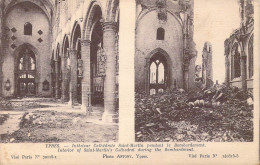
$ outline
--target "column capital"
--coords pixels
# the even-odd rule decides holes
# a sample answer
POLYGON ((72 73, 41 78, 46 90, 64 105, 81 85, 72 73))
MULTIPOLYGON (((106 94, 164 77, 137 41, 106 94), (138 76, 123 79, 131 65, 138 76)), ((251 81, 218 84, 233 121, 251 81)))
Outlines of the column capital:
POLYGON ((230 65, 230 61, 228 60, 226 60, 225 65, 229 67, 230 65))
POLYGON ((241 58, 246 58, 247 56, 245 51, 243 49, 241 52, 241 56, 240 54, 241 58))
POLYGON ((68 48, 67 50, 70 56, 71 54, 76 55, 77 54, 77 50, 76 50, 72 48, 68 48))
POLYGON ((116 22, 102 22, 102 25, 103 31, 110 31, 108 30, 118 31, 118 26, 116 22))
POLYGON ((85 39, 81 39, 81 44, 85 46, 89 46, 91 44, 91 40, 85 39))
POLYGON ((61 56, 61 59, 66 59, 67 58, 65 54, 61 56))

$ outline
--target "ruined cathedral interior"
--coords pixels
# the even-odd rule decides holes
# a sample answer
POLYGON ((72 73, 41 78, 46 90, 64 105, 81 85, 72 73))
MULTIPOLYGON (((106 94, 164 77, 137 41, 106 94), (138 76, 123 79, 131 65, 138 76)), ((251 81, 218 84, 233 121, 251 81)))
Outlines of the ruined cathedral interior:
MULTIPOLYGON (((198 87, 197 80, 201 81, 204 87, 209 87, 214 85, 213 78, 213 69, 212 46, 210 42, 205 41, 204 47, 202 51, 202 64, 194 66, 197 58, 197 52, 193 38, 194 32, 194 0, 136 0, 136 40, 135 44, 136 48, 135 53, 135 88, 136 92, 151 94, 161 93, 170 88, 171 89, 181 88, 185 90, 193 89, 198 87), (202 72, 202 76, 198 76, 197 72, 202 72)), ((225 52, 223 52, 226 58, 225 63, 226 67, 225 74, 225 84, 228 86, 234 86, 244 90, 253 89, 253 64, 254 18, 254 13, 253 0, 237 0, 239 7, 239 13, 235 13, 240 16, 240 27, 232 32, 229 38, 225 40, 225 52)))
POLYGON ((0 0, 0 52, 1 56, 0 61, 0 92, 3 97, 53 97, 67 103, 70 107, 80 105, 83 110, 91 111, 92 106, 99 105, 104 106, 104 111, 102 119, 106 122, 113 122, 117 119, 118 89, 118 60, 119 0, 104 0, 100 1, 90 0, 0 0))
POLYGON ((136 2, 137 7, 136 14, 136 37, 135 68, 135 76, 136 92, 144 92, 148 94, 154 94, 162 92, 168 88, 180 88, 189 89, 194 88, 195 70, 195 64, 197 53, 193 39, 193 31, 194 27, 193 23, 194 15, 193 11, 194 9, 194 0, 187 1, 161 0, 156 0, 152 1, 148 0, 140 0, 136 2))
MULTIPOLYGON (((0 7, 0 87, 0 94, 4 97, 52 97, 67 103, 70 107, 79 106, 88 112, 95 106, 104 106, 103 121, 112 122, 117 119, 118 101, 118 93, 119 53, 118 49, 119 33, 119 0, 0 0, 0 7)), ((194 32, 194 0, 136 0, 135 55, 135 91, 150 94, 162 93, 167 89, 182 88, 186 90, 196 88, 196 64, 197 52, 193 38, 194 32)), ((241 25, 225 42, 226 72, 226 79, 225 83, 229 86, 236 86, 245 90, 253 87, 253 29, 254 25, 253 14, 253 0, 239 0, 241 25)), ((203 51, 203 61, 202 68, 212 68, 212 51, 211 44, 206 42, 203 51)), ((203 74, 202 78, 212 79, 212 70, 203 74)), ((210 81, 205 81, 207 85, 210 81)))

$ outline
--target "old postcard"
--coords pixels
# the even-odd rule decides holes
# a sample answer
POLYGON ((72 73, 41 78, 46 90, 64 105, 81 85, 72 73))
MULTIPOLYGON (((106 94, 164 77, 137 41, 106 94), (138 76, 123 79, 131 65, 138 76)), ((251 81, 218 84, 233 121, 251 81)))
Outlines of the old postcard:
POLYGON ((57 164, 61 165, 102 164, 241 164, 259 165, 259 21, 259 0, 254 0, 0 0, 0 165, 19 164, 57 164))

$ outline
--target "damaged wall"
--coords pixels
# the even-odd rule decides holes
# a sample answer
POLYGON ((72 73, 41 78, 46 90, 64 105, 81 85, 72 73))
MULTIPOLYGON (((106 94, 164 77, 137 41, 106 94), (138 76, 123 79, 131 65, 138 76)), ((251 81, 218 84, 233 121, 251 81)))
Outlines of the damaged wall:
POLYGON ((254 80, 253 73, 253 51, 254 43, 253 45, 254 37, 254 15, 253 0, 239 0, 240 10, 240 27, 233 32, 228 39, 226 39, 224 43, 225 49, 224 56, 225 54, 225 83, 229 86, 235 86, 241 88, 244 90, 253 88, 253 78, 254 80), (236 67, 236 63, 240 63, 240 67, 236 67))
POLYGON ((166 76, 166 88, 181 88, 190 89, 195 87, 194 83, 195 75, 195 64, 197 52, 195 49, 195 44, 193 41, 193 0, 187 3, 181 0, 179 1, 170 1, 162 0, 154 1, 143 0, 138 2, 137 3, 136 37, 135 69, 135 79, 136 91, 149 93, 150 77, 150 70, 151 58, 158 52, 167 59, 166 70, 165 72, 166 76), (164 29, 164 39, 158 39, 157 37, 159 27, 164 29))

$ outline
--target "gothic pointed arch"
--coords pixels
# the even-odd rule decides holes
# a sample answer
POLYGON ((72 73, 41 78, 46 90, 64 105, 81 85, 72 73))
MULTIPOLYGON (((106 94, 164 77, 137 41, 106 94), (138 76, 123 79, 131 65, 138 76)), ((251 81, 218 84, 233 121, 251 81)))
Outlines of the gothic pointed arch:
POLYGON ((83 25, 84 31, 83 35, 84 39, 92 40, 91 39, 91 35, 93 28, 93 26, 97 21, 104 20, 102 12, 102 8, 100 4, 96 1, 92 1, 88 10, 86 14, 86 19, 84 21, 83 25))
MULTIPOLYGON (((154 8, 154 7, 148 10, 143 10, 142 14, 141 12, 137 19, 136 24, 136 29, 139 25, 139 24, 145 16, 157 10, 157 8, 154 8)), ((176 19, 177 24, 174 26, 178 26, 182 27, 183 26, 182 21, 175 13, 173 13, 170 11, 166 9, 167 14, 168 14, 174 17, 174 19, 176 19)))
POLYGON ((70 65, 71 70, 70 77, 71 75, 70 84, 73 85, 77 85, 73 87, 71 86, 71 88, 76 88, 74 89, 77 98, 70 98, 71 100, 73 99, 77 100, 78 103, 82 103, 82 75, 81 68, 82 64, 81 51, 81 44, 82 30, 80 24, 76 21, 73 28, 71 38, 71 50, 75 53, 71 53, 69 56, 70 62, 71 60, 71 67, 70 65))
POLYGON ((68 56, 67 52, 70 47, 69 36, 67 35, 65 35, 63 39, 62 46, 61 48, 62 56, 67 57, 68 56))
POLYGON ((151 94, 155 94, 164 92, 170 85, 170 73, 169 75, 170 58, 167 52, 164 50, 160 48, 156 48, 148 54, 146 59, 147 59, 146 65, 147 69, 146 78, 147 79, 145 89, 146 87, 146 92, 151 94))
POLYGON ((117 15, 119 11, 119 0, 109 0, 107 1, 106 12, 106 19, 104 20, 108 21, 117 22, 117 15))
POLYGON ((15 57, 15 63, 14 67, 15 73, 15 88, 16 94, 23 97, 24 96, 33 96, 37 94, 37 77, 38 79, 37 72, 37 56, 38 52, 36 48, 29 44, 26 43, 21 45, 16 49, 14 53, 15 57))
POLYGON ((41 9, 45 14, 48 18, 50 24, 52 21, 52 16, 54 12, 54 4, 52 0, 36 0, 38 1, 32 0, 11 0, 6 3, 6 6, 4 10, 5 15, 14 7, 17 5, 19 5, 25 3, 30 3, 35 5, 41 9))
POLYGON ((56 47, 55 59, 57 60, 60 55, 60 44, 58 43, 56 47))
POLYGON ((71 40, 70 38, 71 42, 70 42, 71 44, 71 48, 76 49, 79 41, 81 39, 82 33, 81 27, 79 23, 76 21, 74 24, 71 34, 72 34, 71 36, 71 40))
POLYGON ((62 76, 61 61, 60 48, 60 44, 58 43, 56 48, 55 61, 55 84, 56 82, 55 87, 55 96, 58 100, 61 96, 61 92, 62 76))
POLYGON ((88 41, 91 42, 89 46, 90 53, 90 57, 84 57, 83 60, 87 60, 87 58, 90 58, 90 77, 88 77, 90 80, 90 85, 89 83, 91 94, 92 92, 91 98, 89 101, 90 105, 97 104, 103 104, 104 102, 104 86, 105 64, 105 58, 103 50, 103 31, 102 24, 105 19, 103 17, 103 13, 102 8, 99 2, 97 1, 92 1, 86 15, 86 19, 83 25, 84 29, 83 31, 84 33, 83 38, 88 41))
POLYGON ((62 90, 61 92, 62 96, 62 100, 64 101, 68 101, 69 99, 69 89, 68 72, 69 67, 68 64, 68 60, 69 56, 68 51, 70 47, 69 37, 68 35, 64 35, 64 36, 61 48, 61 53, 62 65, 62 69, 61 67, 62 71, 61 75, 62 77, 62 85, 61 83, 62 90))
POLYGON ((241 48, 238 42, 235 41, 232 46, 231 51, 231 80, 232 80, 236 78, 240 78, 241 76, 241 68, 240 64, 241 65, 240 61, 241 55, 241 48))

